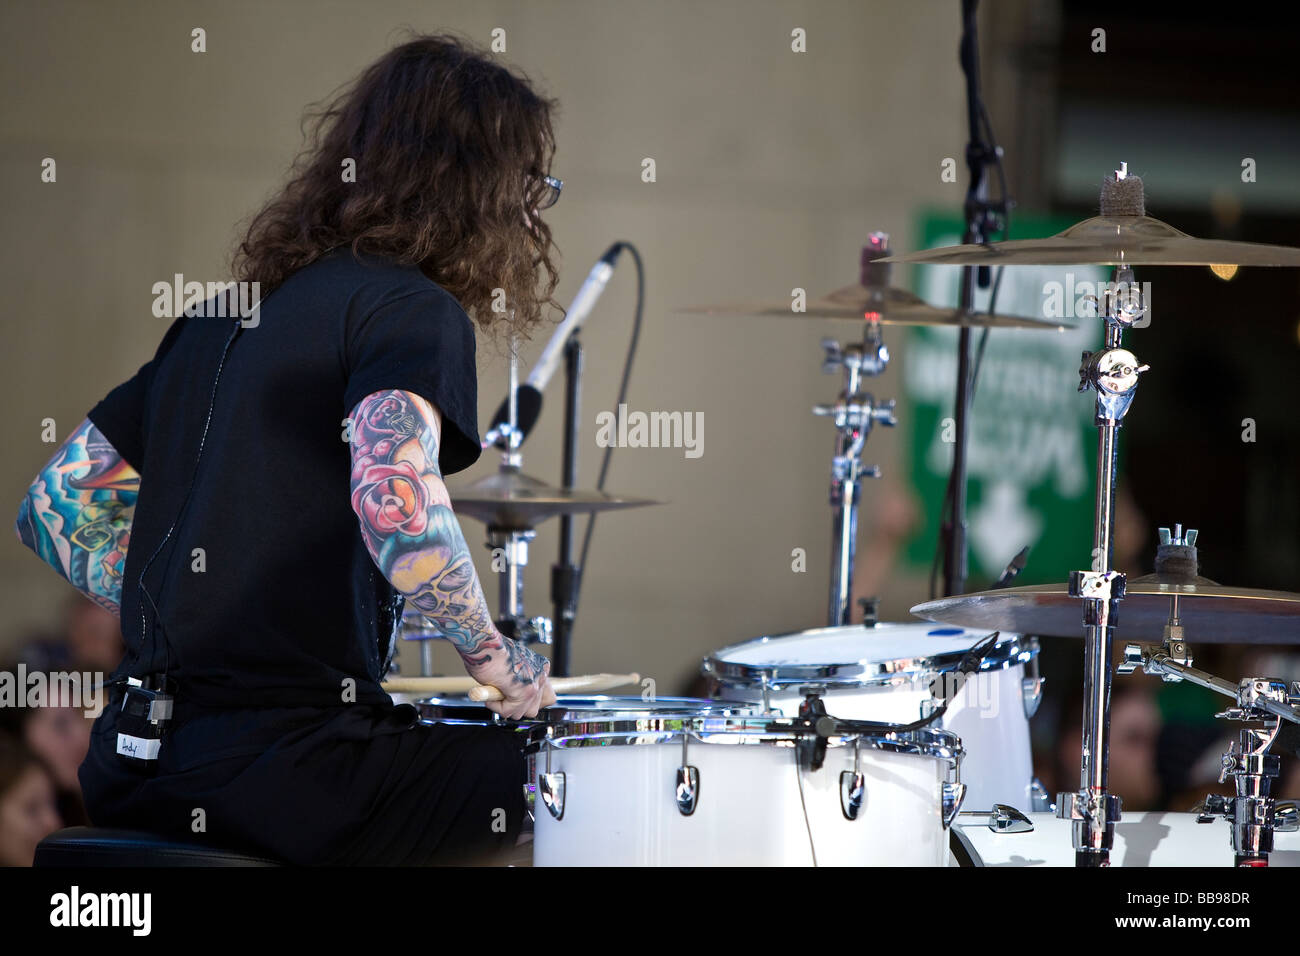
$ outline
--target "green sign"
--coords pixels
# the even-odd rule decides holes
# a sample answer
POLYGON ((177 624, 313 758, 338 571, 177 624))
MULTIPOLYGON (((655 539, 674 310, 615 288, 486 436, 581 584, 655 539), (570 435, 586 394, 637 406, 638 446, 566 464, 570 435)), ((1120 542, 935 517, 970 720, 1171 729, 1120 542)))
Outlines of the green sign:
MULTIPOLYGON (((1091 567, 1096 430, 1093 426, 1094 394, 1078 392, 1080 354, 1100 346, 1101 321, 1077 290, 1108 280, 1108 270, 1095 266, 1059 267, 1016 266, 1004 269, 996 303, 996 312, 1058 320, 1077 327, 1068 330, 994 329, 989 333, 969 417, 967 506, 970 592, 991 584, 1020 549, 1030 545, 1029 561, 1016 584, 1062 582, 1070 571, 1091 567)), ((911 486, 922 500, 924 521, 906 547, 907 563, 929 569, 942 524, 942 506, 953 455, 957 329, 919 327, 907 329, 903 359, 903 407, 899 417, 907 438, 911 486)), ((933 305, 956 306, 962 269, 949 266, 919 266, 915 291, 933 305)), ((923 246, 929 248, 961 242, 964 225, 957 217, 932 215, 922 219, 923 246)), ((1010 238, 1040 238, 1065 229, 1071 222, 1015 215, 1010 238)), ((975 310, 987 310, 991 289, 976 290, 975 310)), ((972 330, 972 357, 976 353, 982 330, 972 330)))

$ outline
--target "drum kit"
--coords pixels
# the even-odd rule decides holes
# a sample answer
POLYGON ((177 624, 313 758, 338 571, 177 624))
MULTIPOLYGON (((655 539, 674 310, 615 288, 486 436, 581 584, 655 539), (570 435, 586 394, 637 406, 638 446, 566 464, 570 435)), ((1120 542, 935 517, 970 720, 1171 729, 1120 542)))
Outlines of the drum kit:
MULTIPOLYGON (((1130 579, 1113 566, 1118 435, 1147 367, 1122 344, 1125 331, 1150 325, 1150 311, 1132 269, 1157 265, 1300 266, 1300 249, 1194 238, 1146 214, 1141 180, 1123 165, 1102 186, 1100 214, 1047 239, 986 242, 996 206, 983 199, 983 167, 998 152, 976 135, 979 109, 972 108, 967 244, 892 256, 887 235, 874 232, 863 250, 858 283, 794 307, 790 301, 734 303, 686 310, 721 315, 784 315, 801 321, 840 320, 861 326, 861 340, 824 339, 824 369, 844 376, 839 397, 813 410, 836 427, 829 499, 834 514, 827 625, 723 646, 702 660, 709 697, 584 696, 639 681, 636 674, 554 680, 560 701, 530 721, 504 722, 478 702, 493 692, 432 675, 429 639, 440 636, 419 615, 404 618, 405 638, 422 640, 422 676, 391 683, 431 722, 504 725, 516 731, 528 756, 533 865, 1240 865, 1300 862, 1300 809, 1273 796, 1281 758, 1271 751, 1290 724, 1300 724, 1300 684, 1256 676, 1232 682, 1194 668, 1190 642, 1300 644, 1300 594, 1222 586, 1199 575, 1195 530, 1162 529, 1154 574, 1130 579), (1059 322, 972 310, 975 268, 1020 265, 1097 265, 1114 267, 1114 279, 1096 297, 1105 345, 1082 356, 1079 391, 1095 391, 1098 444, 1092 566, 1071 573, 1068 582, 964 593, 964 420, 969 400, 969 329, 1059 329, 1059 322), (851 598, 862 478, 879 474, 861 458, 873 426, 895 424, 894 402, 878 400, 863 385, 889 364, 882 329, 895 324, 960 328, 953 508, 948 521, 947 596, 911 608, 920 622, 880 623, 869 601, 855 623, 851 598), (1111 674, 1139 672, 1193 682, 1233 701, 1220 716, 1241 730, 1223 759, 1221 782, 1233 781, 1235 796, 1209 796, 1195 812, 1121 816, 1121 797, 1109 790, 1111 674), (1084 704, 1080 788, 1051 798, 1034 779, 1028 729, 1044 688, 1038 668, 1038 636, 1084 637, 1084 704), (895 262, 966 266, 959 307, 941 309, 890 283, 895 262), (1230 834, 1206 823, 1230 820, 1230 834), (1115 666, 1117 634, 1127 641, 1115 666)), ((450 492, 455 511, 485 522, 500 582, 499 627, 516 639, 547 644, 551 622, 525 614, 522 570, 539 521, 647 505, 652 501, 547 485, 523 474, 512 409, 499 473, 450 492)), ((972 2, 962 51, 972 105, 977 103, 972 2)))
MULTIPOLYGON (((1241 725, 1239 739, 1223 758, 1223 781, 1233 780, 1236 796, 1210 796, 1195 814, 1148 814, 1119 826, 1121 865, 1215 863, 1231 849, 1237 865, 1265 865, 1279 835, 1300 830, 1300 809, 1271 795, 1280 757, 1270 751, 1285 723, 1300 723, 1300 686, 1257 676, 1229 682, 1193 667, 1189 639, 1237 643, 1300 643, 1300 594, 1223 586, 1198 575, 1195 530, 1162 529, 1154 573, 1131 580, 1112 566, 1117 432, 1145 366, 1120 343, 1123 332, 1149 317, 1130 270, 1148 264, 1300 265, 1300 250, 1195 239, 1144 215, 1139 182, 1122 168, 1103 190, 1101 215, 1050 239, 949 248, 892 258, 885 234, 873 234, 863 252, 861 283, 808 302, 806 313, 761 302, 699 308, 702 312, 780 314, 861 322, 862 342, 824 341, 826 368, 843 371, 844 388, 834 403, 813 409, 836 425, 830 495, 834 528, 827 626, 724 646, 703 658, 708 699, 576 695, 637 683, 637 674, 555 679, 559 702, 531 721, 510 722, 529 756, 534 865, 949 865, 955 861, 1014 866, 1068 862, 1063 823, 1069 820, 1075 864, 1108 866, 1122 807, 1108 787, 1109 704, 1115 631, 1129 640, 1117 670, 1190 681, 1233 699, 1221 717, 1241 725), (875 424, 894 424, 894 402, 877 400, 861 386, 889 362, 881 326, 911 324, 1057 328, 1042 320, 935 308, 888 284, 891 262, 1115 265, 1117 283, 1099 302, 1106 327, 1105 347, 1082 358, 1081 387, 1095 389, 1099 445, 1093 566, 1061 584, 1008 587, 925 602, 911 611, 934 624, 878 622, 869 603, 860 622, 849 620, 861 478, 879 473, 861 462, 866 439, 875 424), (1080 790, 1050 798, 1033 777, 1028 727, 1042 694, 1036 635, 1085 637, 1085 708, 1080 790), (1231 820, 1231 836, 1216 843, 1185 836, 1219 816, 1231 820)), ((521 640, 546 644, 550 622, 524 614, 522 571, 537 524, 550 517, 650 505, 648 500, 552 486, 523 474, 517 444, 509 442, 498 473, 450 492, 456 512, 485 522, 500 576, 500 628, 521 640)), ((449 723, 503 724, 480 703, 491 689, 467 692, 467 678, 400 678, 389 685, 415 703, 425 720, 449 723)), ((407 615, 405 638, 438 637, 427 622, 407 615)), ((1280 858, 1300 861, 1300 837, 1280 858)))

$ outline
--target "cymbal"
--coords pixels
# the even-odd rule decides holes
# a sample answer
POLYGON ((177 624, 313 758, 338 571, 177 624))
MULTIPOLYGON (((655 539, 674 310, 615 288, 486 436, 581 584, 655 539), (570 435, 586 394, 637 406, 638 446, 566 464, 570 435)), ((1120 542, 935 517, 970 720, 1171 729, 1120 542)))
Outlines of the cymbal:
MULTIPOLYGON (((1169 615, 1172 598, 1177 598, 1179 619, 1185 628, 1187 641, 1229 644, 1300 644, 1300 594, 1223 586, 1201 577, 1188 584, 1169 583, 1155 574, 1128 580, 1125 597, 1119 602, 1115 633, 1120 641, 1160 641, 1169 615)), ((910 613, 922 618, 963 627, 1049 636, 1083 636, 1082 599, 1071 597, 1064 583, 1016 587, 959 595, 919 604, 910 613)))
POLYGON ((1049 238, 1012 240, 997 243, 958 245, 900 255, 878 260, 883 263, 910 263, 983 266, 1018 265, 1126 265, 1133 266, 1176 265, 1300 266, 1300 248, 1221 240, 1197 239, 1160 220, 1145 215, 1111 216, 1088 218, 1049 238))
POLYGON ((790 300, 736 302, 683 307, 678 312, 715 315, 751 315, 782 316, 800 319, 831 319, 861 322, 872 319, 887 325, 899 325, 1007 328, 1013 327, 1057 330, 1069 327, 1059 322, 1027 317, 966 312, 956 309, 936 308, 909 291, 894 287, 883 287, 855 284, 834 291, 824 296, 807 301, 805 311, 794 311, 790 300))
POLYGON ((546 519, 563 514, 586 514, 662 503, 648 499, 614 496, 598 490, 562 489, 513 469, 502 469, 463 487, 448 489, 455 512, 484 522, 490 526, 508 529, 530 529, 546 519))

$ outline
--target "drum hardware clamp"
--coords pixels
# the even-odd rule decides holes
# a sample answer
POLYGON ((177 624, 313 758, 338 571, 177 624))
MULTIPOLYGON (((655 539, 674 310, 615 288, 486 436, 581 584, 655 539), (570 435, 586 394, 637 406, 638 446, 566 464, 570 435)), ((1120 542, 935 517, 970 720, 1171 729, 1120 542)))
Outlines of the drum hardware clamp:
POLYGON ((1256 725, 1243 728, 1222 759, 1221 784, 1232 778, 1236 796, 1208 795, 1200 808, 1198 822, 1207 823, 1220 816, 1231 820, 1234 854, 1237 866, 1267 866, 1275 832, 1300 831, 1300 808, 1289 802, 1279 803, 1271 793, 1272 782, 1280 773, 1280 757, 1268 751, 1277 738, 1283 719, 1300 725, 1300 684, 1252 676, 1233 683, 1175 660, 1162 645, 1127 645, 1124 660, 1116 669, 1122 673, 1131 673, 1140 668, 1149 675, 1171 675, 1233 698, 1235 706, 1215 716, 1256 725))
MULTIPOLYGON (((980 818, 991 832, 1003 834, 1015 834, 1033 832, 1036 827, 1029 817, 1016 808, 1007 804, 995 803, 991 811, 962 810, 956 816, 961 817, 980 818)), ((971 825, 976 824, 973 819, 971 825)))
POLYGON ((1222 759, 1221 784, 1232 778, 1236 796, 1207 795, 1197 822, 1211 822, 1215 816, 1222 816, 1231 821, 1235 865, 1249 867, 1267 867, 1275 831, 1290 832, 1300 829, 1300 809, 1292 802, 1279 803, 1270 791, 1274 780, 1280 775, 1280 756, 1269 752, 1285 718, 1259 705, 1262 700, 1292 708, 1295 699, 1284 682, 1249 677, 1239 683, 1237 698, 1238 705, 1216 716, 1227 719, 1266 725, 1246 727, 1240 731, 1238 741, 1232 743, 1222 759))
POLYGON ((827 713, 822 695, 827 689, 822 685, 809 685, 799 689, 805 696, 799 707, 798 716, 800 720, 807 721, 813 731, 811 735, 801 736, 798 741, 797 746, 800 763, 809 767, 810 771, 817 772, 823 766, 829 738, 836 733, 837 722, 827 713))

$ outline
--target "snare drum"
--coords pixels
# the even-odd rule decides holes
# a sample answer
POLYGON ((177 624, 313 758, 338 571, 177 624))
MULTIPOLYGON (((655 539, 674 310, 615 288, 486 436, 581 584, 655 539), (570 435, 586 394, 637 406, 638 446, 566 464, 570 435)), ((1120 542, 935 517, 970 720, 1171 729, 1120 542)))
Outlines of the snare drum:
MULTIPOLYGON (((720 699, 754 703, 790 717, 797 713, 804 687, 821 687, 827 712, 838 718, 908 723, 930 714, 933 704, 932 686, 938 681, 939 696, 956 683, 957 667, 967 650, 987 637, 988 632, 928 624, 883 624, 829 627, 758 639, 726 647, 706 658, 702 668, 720 699)), ((959 735, 966 757, 961 766, 961 781, 968 787, 964 806, 976 810, 990 809, 996 802, 1026 810, 1039 809, 1042 801, 1033 774, 1028 721, 1037 706, 1041 684, 1036 675, 1037 640, 1005 633, 983 660, 980 671, 963 682, 939 725, 959 735), (1027 666, 1036 672, 1027 677, 1027 666)))
POLYGON ((955 776, 961 744, 953 733, 932 729, 897 735, 829 737, 820 769, 812 770, 807 751, 817 741, 786 718, 720 711, 715 701, 708 710, 677 713, 639 709, 572 712, 548 725, 546 736, 530 744, 536 790, 534 866, 628 865, 892 865, 943 866, 949 861, 948 826, 961 798, 955 776))

